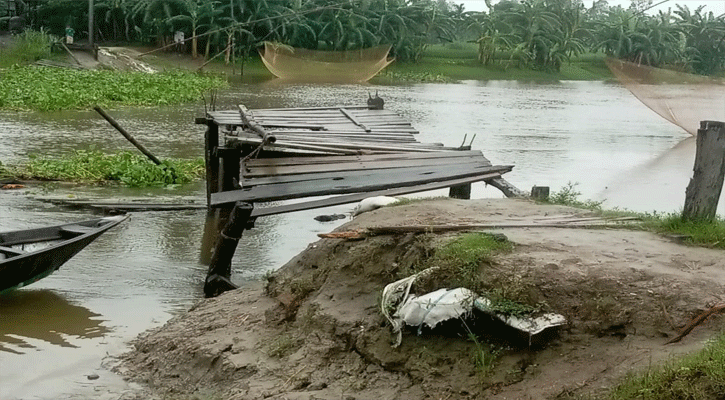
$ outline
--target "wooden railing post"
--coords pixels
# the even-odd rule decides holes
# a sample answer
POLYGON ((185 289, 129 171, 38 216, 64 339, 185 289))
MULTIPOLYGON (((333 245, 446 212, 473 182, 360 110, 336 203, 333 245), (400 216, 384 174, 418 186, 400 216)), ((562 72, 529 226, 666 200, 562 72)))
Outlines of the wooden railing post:
POLYGON ((725 123, 716 121, 702 121, 696 140, 696 154, 694 166, 694 173, 686 190, 686 197, 683 212, 683 218, 690 220, 711 220, 715 218, 725 176, 725 123))

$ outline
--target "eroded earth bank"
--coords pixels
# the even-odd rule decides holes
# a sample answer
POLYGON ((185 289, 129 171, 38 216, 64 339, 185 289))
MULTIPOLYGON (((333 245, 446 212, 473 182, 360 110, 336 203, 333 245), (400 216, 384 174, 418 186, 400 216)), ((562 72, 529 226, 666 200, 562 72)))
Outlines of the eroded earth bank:
POLYGON ((519 200, 497 199, 469 200, 436 199, 379 209, 359 216, 336 230, 355 231, 370 227, 489 224, 530 226, 489 230, 506 236, 513 248, 475 266, 482 288, 566 317, 568 323, 530 344, 511 332, 482 324, 475 325, 476 342, 467 335, 411 330, 405 331, 401 346, 393 349, 390 325, 379 309, 384 286, 415 272, 443 246, 463 233, 401 233, 369 235, 357 240, 326 238, 314 243, 264 281, 198 303, 189 312, 136 339, 133 352, 126 354, 117 370, 132 381, 145 383, 159 398, 242 399, 539 399, 600 391, 627 373, 675 355, 696 350, 721 327, 715 318, 708 321, 678 343, 665 345, 695 314, 722 300, 725 256, 721 251, 684 246, 673 240, 644 231, 608 228, 560 227, 539 227, 588 217, 586 211, 519 200), (481 347, 494 359, 490 368, 481 364, 481 347))

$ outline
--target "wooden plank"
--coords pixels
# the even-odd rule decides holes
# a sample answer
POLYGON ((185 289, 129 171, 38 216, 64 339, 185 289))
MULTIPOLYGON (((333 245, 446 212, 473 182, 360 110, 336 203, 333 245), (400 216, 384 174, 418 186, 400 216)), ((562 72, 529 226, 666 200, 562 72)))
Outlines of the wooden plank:
POLYGON ((399 160, 349 163, 351 162, 286 166, 271 166, 252 168, 245 166, 242 175, 244 179, 253 179, 272 176, 280 176, 324 173, 328 172, 363 171, 412 167, 419 167, 443 165, 456 165, 473 164, 485 166, 490 166, 491 163, 481 157, 472 157, 460 158, 424 159, 399 160))
POLYGON ((395 144, 408 145, 419 143, 412 137, 397 137, 375 136, 353 135, 338 136, 320 135, 286 135, 274 134, 275 137, 281 140, 294 142, 302 139, 306 142, 318 142, 327 143, 331 141, 331 139, 337 141, 344 141, 347 143, 370 143, 387 144, 391 145, 395 144))
MULTIPOLYGON (((333 110, 337 111, 341 106, 328 106, 326 107, 304 107, 282 108, 272 108, 260 109, 258 110, 273 111, 322 111, 333 110)), ((349 109, 362 110, 368 110, 368 105, 362 106, 343 106, 349 109)))
POLYGON ((269 207, 255 207, 252 213, 251 217, 259 217, 319 208, 355 203, 369 197, 380 196, 395 196, 413 193, 423 192, 445 188, 447 187, 478 182, 489 179, 500 177, 501 175, 497 173, 493 173, 483 175, 431 183, 427 184, 360 193, 345 195, 341 195, 323 199, 269 207))
MULTIPOLYGON (((379 144, 367 144, 364 142, 354 142, 332 141, 333 140, 326 142, 326 146, 334 148, 356 150, 377 150, 403 152, 422 152, 433 151, 437 152, 440 146, 435 144, 421 143, 416 142, 410 143, 405 143, 379 144)), ((309 143, 301 139, 295 139, 293 140, 286 140, 285 143, 294 144, 307 144, 309 143)))
MULTIPOLYGON (((314 150, 353 155, 358 154, 362 151, 370 151, 399 152, 403 151, 408 152, 440 152, 439 148, 428 147, 424 146, 413 146, 413 143, 407 146, 388 146, 362 145, 350 145, 342 143, 330 143, 325 146, 319 145, 312 143, 300 141, 276 141, 276 142, 265 146, 263 150, 273 151, 277 148, 292 148, 308 150, 314 150)), ((258 145, 262 144, 262 139, 247 137, 238 137, 239 142, 247 144, 258 145)))
POLYGON ((490 173, 504 173, 512 170, 512 166, 485 166, 470 168, 458 168, 454 169, 448 166, 432 167, 426 171, 416 175, 406 175, 393 172, 384 176, 381 180, 372 182, 366 179, 349 178, 342 184, 334 180, 314 182, 294 182, 286 184, 256 186, 254 187, 212 194, 212 205, 218 205, 232 203, 237 201, 256 202, 284 200, 314 196, 319 196, 389 189, 397 187, 411 186, 473 176, 484 175, 490 173))
POLYGON ((313 111, 300 111, 293 109, 284 109, 284 111, 278 111, 270 109, 254 109, 253 111, 255 115, 262 116, 293 116, 297 117, 302 116, 316 116, 339 115, 339 109, 343 108, 354 111, 356 117, 365 116, 381 116, 385 117, 396 116, 400 116, 400 114, 394 111, 388 110, 372 110, 358 109, 349 106, 345 106, 334 109, 313 111))
MULTIPOLYGON (((344 155, 354 155, 360 153, 356 150, 351 150, 311 144, 307 144, 283 142, 276 142, 271 144, 265 144, 263 150, 270 151, 275 151, 281 149, 293 149, 317 151, 333 154, 344 155)), ((238 140, 242 143, 255 145, 257 146, 261 144, 264 140, 255 138, 239 138, 238 140)))
POLYGON ((333 156, 329 157, 302 157, 255 159, 247 160, 245 164, 246 168, 251 168, 269 166, 275 166, 308 165, 315 164, 368 162, 392 160, 404 160, 454 158, 465 158, 473 156, 481 157, 488 162, 480 150, 468 150, 464 151, 445 151, 425 153, 409 153, 401 152, 392 154, 378 155, 333 156))
POLYGON ((481 159, 470 158, 462 160, 440 160, 436 163, 432 163, 428 160, 419 160, 404 162, 389 162, 369 164, 363 168, 349 163, 342 164, 316 165, 309 169, 314 171, 305 172, 297 166, 291 174, 278 173, 263 175, 268 169, 256 169, 250 175, 244 174, 241 184, 243 188, 269 184, 322 180, 331 179, 341 183, 351 177, 366 177, 372 181, 385 174, 393 173, 414 175, 434 167, 449 165, 453 168, 470 168, 491 166, 484 164, 481 159), (319 167, 328 167, 325 171, 319 167))

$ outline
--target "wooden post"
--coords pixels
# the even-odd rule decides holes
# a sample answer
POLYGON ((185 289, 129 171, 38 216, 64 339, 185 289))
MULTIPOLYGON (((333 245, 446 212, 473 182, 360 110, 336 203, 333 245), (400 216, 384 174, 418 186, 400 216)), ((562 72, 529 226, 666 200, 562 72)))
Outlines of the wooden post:
POLYGON ((690 220, 711 220, 715 218, 719 199, 725 177, 725 123, 716 121, 702 121, 696 140, 696 154, 694 166, 694 173, 686 190, 686 197, 683 212, 683 218, 690 220))
POLYGON ((238 288, 230 281, 231 275, 231 262, 235 252, 236 248, 244 230, 252 227, 253 223, 251 216, 253 209, 253 205, 249 203, 238 202, 234 207, 230 218, 221 232, 214 250, 205 282, 204 291, 206 297, 215 297, 226 291, 238 288))
POLYGON ((221 161, 220 163, 221 167, 219 181, 219 191, 226 191, 238 189, 241 170, 241 150, 234 148, 225 148, 219 147, 217 150, 217 154, 221 161))
POLYGON ((216 153, 216 150, 219 145, 219 127, 210 118, 207 122, 207 129, 205 133, 205 154, 206 174, 207 196, 207 204, 209 207, 211 200, 211 194, 219 191, 219 159, 216 153))
POLYGON ((544 201, 548 199, 550 194, 550 188, 547 186, 533 186, 531 190, 531 197, 536 200, 540 200, 544 201))
POLYGON ((459 199, 463 199, 467 200, 471 198, 471 184, 470 183, 461 185, 453 186, 449 187, 449 197, 459 199))

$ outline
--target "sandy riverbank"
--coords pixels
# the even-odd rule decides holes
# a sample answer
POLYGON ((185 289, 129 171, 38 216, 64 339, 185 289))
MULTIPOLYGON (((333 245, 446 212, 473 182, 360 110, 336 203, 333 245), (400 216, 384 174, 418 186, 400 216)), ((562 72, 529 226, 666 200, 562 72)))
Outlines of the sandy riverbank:
MULTIPOLYGON (((635 230, 533 227, 496 229, 516 245, 512 253, 499 256, 481 272, 493 288, 517 286, 567 319, 568 325, 538 346, 527 347, 506 337, 493 338, 501 352, 492 374, 478 374, 473 360, 474 343, 466 339, 407 333, 400 348, 391 348, 391 331, 378 306, 382 289, 458 234, 408 234, 371 236, 361 240, 321 239, 270 276, 268 282, 230 292, 215 299, 203 300, 187 313, 135 340, 134 351, 124 356, 118 371, 131 380, 149 385, 156 395, 174 398, 273 399, 432 399, 447 398, 538 399, 601 390, 629 371, 699 347, 721 327, 715 320, 697 328, 679 344, 664 345, 695 313, 720 300, 725 280, 722 251, 688 247, 650 233, 635 230)), ((586 211, 557 206, 538 205, 524 200, 492 199, 470 200, 439 199, 381 209, 360 216, 337 230, 351 230, 379 226, 451 224, 537 224, 586 216, 586 211)))

